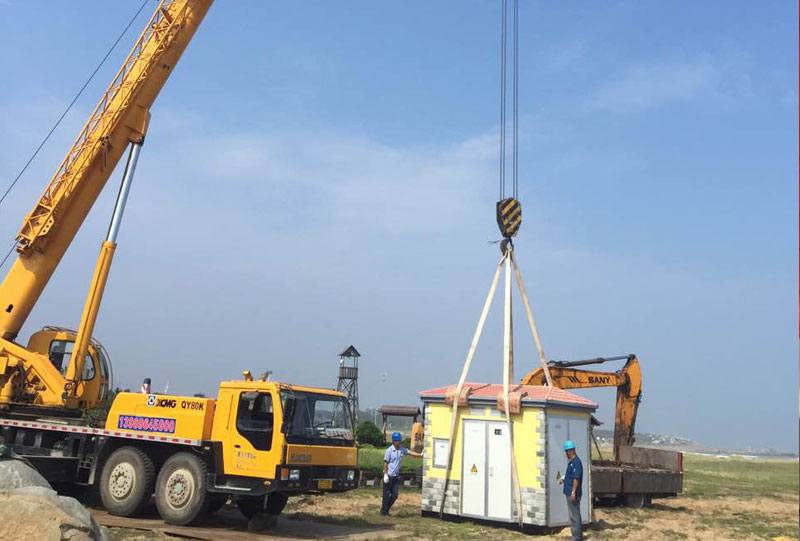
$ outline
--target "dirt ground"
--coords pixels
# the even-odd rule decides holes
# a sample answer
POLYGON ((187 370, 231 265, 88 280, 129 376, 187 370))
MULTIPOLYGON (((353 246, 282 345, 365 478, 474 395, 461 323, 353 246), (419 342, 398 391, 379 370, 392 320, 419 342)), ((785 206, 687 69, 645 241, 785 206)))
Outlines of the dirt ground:
MULTIPOLYGON (((638 510, 624 507, 596 507, 593 524, 587 530, 587 539, 645 541, 678 540, 797 540, 800 530, 798 526, 800 478, 797 461, 723 459, 686 455, 685 459, 684 490, 680 497, 654 500, 652 507, 638 510)), ((418 539, 443 540, 479 539, 483 541, 502 539, 529 539, 554 540, 570 538, 568 528, 557 532, 536 531, 536 535, 527 535, 515 530, 470 521, 456 522, 420 516, 420 489, 403 487, 390 517, 380 516, 381 490, 373 487, 340 494, 295 497, 290 499, 277 528, 258 539, 418 539)), ((143 524, 139 524, 139 529, 111 528, 115 540, 178 539, 156 533, 159 524, 150 525, 150 532, 142 533, 143 524)), ((231 520, 229 532, 247 532, 247 523, 232 505, 223 512, 231 520)), ((230 539, 250 539, 254 537, 233 535, 230 539)), ((193 536, 185 532, 168 532, 172 535, 193 536)), ((216 514, 208 520, 222 520, 216 514)))
MULTIPOLYGON (((587 531, 587 539, 650 541, 666 539, 709 540, 739 539, 748 540, 774 539, 780 535, 790 534, 789 539, 796 539, 797 520, 800 503, 797 496, 787 496, 782 499, 722 497, 711 499, 700 499, 688 497, 655 500, 652 507, 639 510, 621 507, 600 507, 595 510, 595 521, 587 531)), ((419 517, 420 493, 416 492, 401 493, 390 518, 378 516, 380 494, 376 491, 362 490, 339 497, 303 497, 287 508, 287 515, 314 520, 389 527, 402 532, 409 538, 432 539, 453 539, 476 538, 509 539, 527 537, 519 532, 471 523, 442 522, 436 519, 419 517)), ((558 539, 569 538, 568 528, 553 534, 540 533, 535 539, 558 539)))
MULTIPOLYGON (((768 498, 745 499, 734 497, 700 499, 688 497, 656 500, 652 507, 639 510, 620 507, 600 507, 595 510, 595 521, 586 531, 586 539, 603 540, 654 541, 679 539, 703 541, 735 539, 748 540, 781 539, 796 539, 799 502, 797 496, 780 499, 768 498)), ((401 493, 390 517, 379 516, 380 494, 377 490, 362 489, 344 495, 332 496, 304 496, 290 503, 284 514, 286 521, 280 531, 268 532, 267 539, 303 539, 322 538, 353 539, 523 539, 557 540, 570 538, 568 528, 555 532, 535 532, 539 535, 526 535, 518 531, 469 522, 452 522, 419 516, 420 494, 417 490, 401 493), (330 528, 340 527, 339 532, 330 528)), ((113 539, 129 541, 141 541, 146 539, 175 540, 179 538, 159 532, 111 528, 113 539)), ((243 522, 236 530, 246 530, 246 521, 239 519, 243 522)), ((230 509, 231 516, 239 517, 230 509)))

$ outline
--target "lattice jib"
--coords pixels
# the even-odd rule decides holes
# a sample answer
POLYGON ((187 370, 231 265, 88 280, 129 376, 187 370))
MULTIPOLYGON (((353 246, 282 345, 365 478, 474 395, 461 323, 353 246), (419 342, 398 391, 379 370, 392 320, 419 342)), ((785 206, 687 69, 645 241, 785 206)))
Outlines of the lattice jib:
POLYGON ((70 194, 74 192, 85 178, 89 168, 95 161, 115 131, 122 128, 122 118, 136 101, 135 97, 142 84, 159 64, 159 59, 174 40, 181 27, 180 23, 185 17, 189 0, 162 0, 158 7, 86 123, 31 213, 25 219, 17 237, 19 253, 25 253, 35 248, 39 240, 58 226, 58 219, 69 207, 70 194))

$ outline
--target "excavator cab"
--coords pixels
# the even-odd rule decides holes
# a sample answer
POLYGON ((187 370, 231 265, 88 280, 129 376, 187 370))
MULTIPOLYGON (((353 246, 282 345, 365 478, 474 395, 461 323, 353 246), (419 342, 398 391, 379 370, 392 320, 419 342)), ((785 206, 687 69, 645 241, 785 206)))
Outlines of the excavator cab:
MULTIPOLYGON (((113 382, 113 375, 107 351, 98 341, 92 340, 87 351, 82 372, 76 394, 83 406, 92 407, 103 403, 108 398, 113 382)), ((30 336, 28 346, 29 350, 40 355, 46 356, 50 363, 59 373, 65 380, 70 364, 74 361, 72 354, 75 343, 77 332, 69 329, 57 327, 46 327, 30 336)), ((34 373, 29 373, 27 379, 28 386, 37 386, 39 377, 34 373)))

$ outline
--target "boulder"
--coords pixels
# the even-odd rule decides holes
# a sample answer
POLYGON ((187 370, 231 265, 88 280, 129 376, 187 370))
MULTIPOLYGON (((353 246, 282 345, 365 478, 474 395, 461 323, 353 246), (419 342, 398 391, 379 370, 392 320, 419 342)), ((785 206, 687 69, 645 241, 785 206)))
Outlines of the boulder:
POLYGON ((107 541, 109 538, 104 529, 98 525, 87 510, 74 498, 58 495, 35 469, 20 460, 0 460, 0 539, 28 541, 38 540, 47 541, 107 541))
POLYGON ((40 487, 51 489, 51 485, 34 468, 19 460, 0 460, 0 491, 7 491, 31 486, 40 487))

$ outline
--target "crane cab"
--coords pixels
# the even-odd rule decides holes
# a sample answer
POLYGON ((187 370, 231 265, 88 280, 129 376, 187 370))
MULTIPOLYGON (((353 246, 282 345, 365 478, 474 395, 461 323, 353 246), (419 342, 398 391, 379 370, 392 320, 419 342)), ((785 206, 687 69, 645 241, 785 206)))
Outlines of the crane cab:
MULTIPOLYGON (((104 347, 97 340, 92 340, 87 351, 83 370, 76 394, 79 399, 81 409, 93 407, 105 403, 112 385, 113 375, 108 355, 104 347)), ((72 330, 58 327, 46 327, 30 336, 27 348, 31 352, 47 358, 44 364, 49 363, 48 369, 51 367, 64 379, 73 360, 72 355, 77 332, 72 330)), ((27 387, 38 387, 42 384, 44 367, 30 372, 27 378, 27 387)), ((45 384, 51 394, 57 395, 53 400, 60 399, 63 388, 63 384, 56 388, 45 384)))

